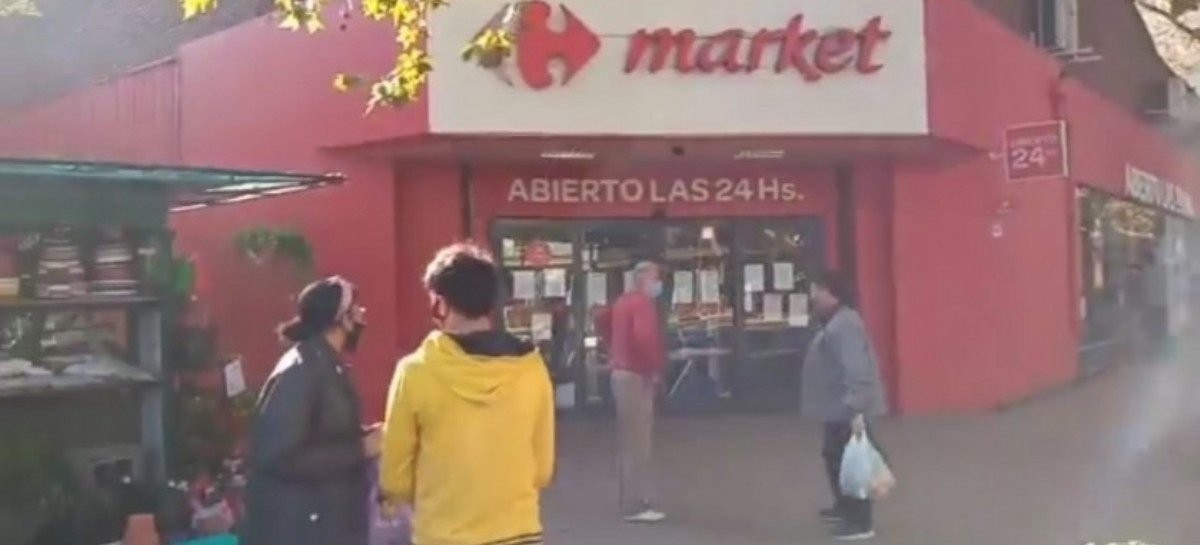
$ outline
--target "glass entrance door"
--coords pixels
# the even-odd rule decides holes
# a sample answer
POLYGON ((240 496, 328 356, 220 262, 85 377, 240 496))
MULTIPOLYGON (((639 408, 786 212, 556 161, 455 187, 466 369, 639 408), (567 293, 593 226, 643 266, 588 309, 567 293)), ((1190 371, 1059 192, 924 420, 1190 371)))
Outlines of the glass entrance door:
POLYGON ((664 295, 663 306, 667 333, 668 367, 665 379, 664 402, 667 409, 691 410, 715 408, 733 397, 735 377, 733 373, 736 335, 734 307, 736 292, 733 272, 735 268, 732 250, 734 232, 730 223, 725 221, 680 221, 664 226, 665 246, 660 262, 664 265, 664 295))
POLYGON ((606 348, 600 340, 596 323, 606 317, 612 305, 631 285, 633 267, 641 260, 659 261, 661 253, 661 225, 651 221, 624 220, 625 221, 590 222, 581 224, 581 276, 584 280, 584 298, 578 308, 582 332, 577 349, 582 356, 578 362, 575 375, 579 389, 578 403, 585 408, 607 410, 613 405, 609 387, 610 367, 606 348))
POLYGON ((570 223, 514 220, 504 222, 494 233, 494 244, 505 272, 503 290, 506 301, 500 310, 499 323, 508 331, 518 336, 529 338, 535 343, 545 359, 556 386, 556 402, 561 405, 574 397, 571 387, 572 332, 576 329, 576 317, 572 309, 575 278, 578 270, 575 234, 570 223))
POLYGON ((799 399, 801 365, 815 326, 809 314, 810 277, 824 265, 824 242, 820 220, 808 218, 740 223, 737 235, 738 260, 741 265, 740 360, 739 369, 742 401, 745 406, 766 409, 793 408, 799 399))
POLYGON ((664 409, 686 411, 731 406, 773 410, 793 408, 799 395, 799 377, 804 351, 813 330, 808 315, 809 277, 824 264, 823 224, 816 217, 766 220, 626 220, 598 221, 546 220, 500 220, 493 225, 493 245, 505 268, 507 298, 498 320, 512 333, 534 339, 546 360, 556 384, 556 401, 559 408, 608 411, 612 406, 609 359, 596 326, 631 283, 633 266, 646 259, 663 266, 664 293, 660 299, 660 316, 668 365, 661 394, 664 409))

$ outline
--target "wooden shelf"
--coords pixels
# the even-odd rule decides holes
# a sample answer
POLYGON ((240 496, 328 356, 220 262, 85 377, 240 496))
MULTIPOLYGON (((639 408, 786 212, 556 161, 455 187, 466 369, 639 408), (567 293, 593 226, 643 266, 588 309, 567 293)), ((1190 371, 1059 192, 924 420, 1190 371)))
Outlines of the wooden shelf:
POLYGON ((91 296, 57 299, 0 298, 0 311, 8 309, 22 310, 43 309, 63 309, 138 306, 155 304, 159 301, 156 297, 140 295, 133 296, 91 296))
POLYGON ((148 386, 157 383, 156 379, 148 375, 144 377, 103 377, 68 375, 54 375, 56 376, 5 378, 0 380, 0 399, 7 399, 43 396, 72 393, 88 390, 95 390, 116 389, 126 387, 148 386))

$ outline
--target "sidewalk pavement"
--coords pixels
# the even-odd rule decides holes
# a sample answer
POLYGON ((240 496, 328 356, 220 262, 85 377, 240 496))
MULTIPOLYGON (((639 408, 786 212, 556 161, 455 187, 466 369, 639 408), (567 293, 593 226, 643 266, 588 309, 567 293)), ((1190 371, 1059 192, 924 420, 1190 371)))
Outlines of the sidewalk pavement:
MULTIPOLYGON (((999 413, 964 416, 892 419, 881 422, 878 432, 900 482, 895 494, 878 506, 878 543, 889 545, 1066 545, 1139 539, 1157 545, 1200 545, 1200 356, 1187 361, 1117 368, 1084 384, 999 413)), ((612 423, 604 420, 562 422, 557 483, 544 500, 549 545, 803 545, 832 543, 815 514, 828 503, 816 428, 793 416, 730 416, 665 419, 659 423, 656 451, 661 506, 671 518, 660 526, 631 526, 619 522, 612 423)))

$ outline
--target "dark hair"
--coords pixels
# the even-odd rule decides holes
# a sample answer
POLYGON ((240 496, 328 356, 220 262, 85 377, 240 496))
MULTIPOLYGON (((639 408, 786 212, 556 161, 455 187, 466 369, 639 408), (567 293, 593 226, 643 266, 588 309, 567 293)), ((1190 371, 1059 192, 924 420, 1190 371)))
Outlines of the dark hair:
POLYGON ((812 280, 813 284, 826 290, 831 294, 843 305, 851 307, 855 305, 855 287, 853 281, 843 274, 837 271, 824 271, 816 275, 812 280))
POLYGON ((499 290, 499 271, 490 253, 471 242, 461 242, 442 248, 429 263, 425 271, 423 282, 428 291, 442 298, 449 308, 469 318, 474 319, 488 316, 494 309, 497 302, 499 290))
POLYGON ((303 289, 297 298, 296 316, 290 320, 279 325, 276 331, 282 339, 295 343, 303 342, 323 334, 336 325, 340 313, 343 285, 334 279, 328 278, 311 283, 303 289))

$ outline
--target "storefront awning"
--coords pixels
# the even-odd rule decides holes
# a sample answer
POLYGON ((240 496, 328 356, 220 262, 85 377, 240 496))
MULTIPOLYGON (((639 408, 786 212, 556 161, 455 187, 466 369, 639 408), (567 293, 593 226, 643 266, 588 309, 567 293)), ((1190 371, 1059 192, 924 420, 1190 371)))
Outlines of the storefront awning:
POLYGON ((109 184, 127 189, 138 187, 168 192, 172 211, 192 210, 215 205, 241 202, 339 184, 345 179, 339 174, 312 174, 146 165, 106 162, 89 162, 0 158, 0 183, 52 183, 109 184))

